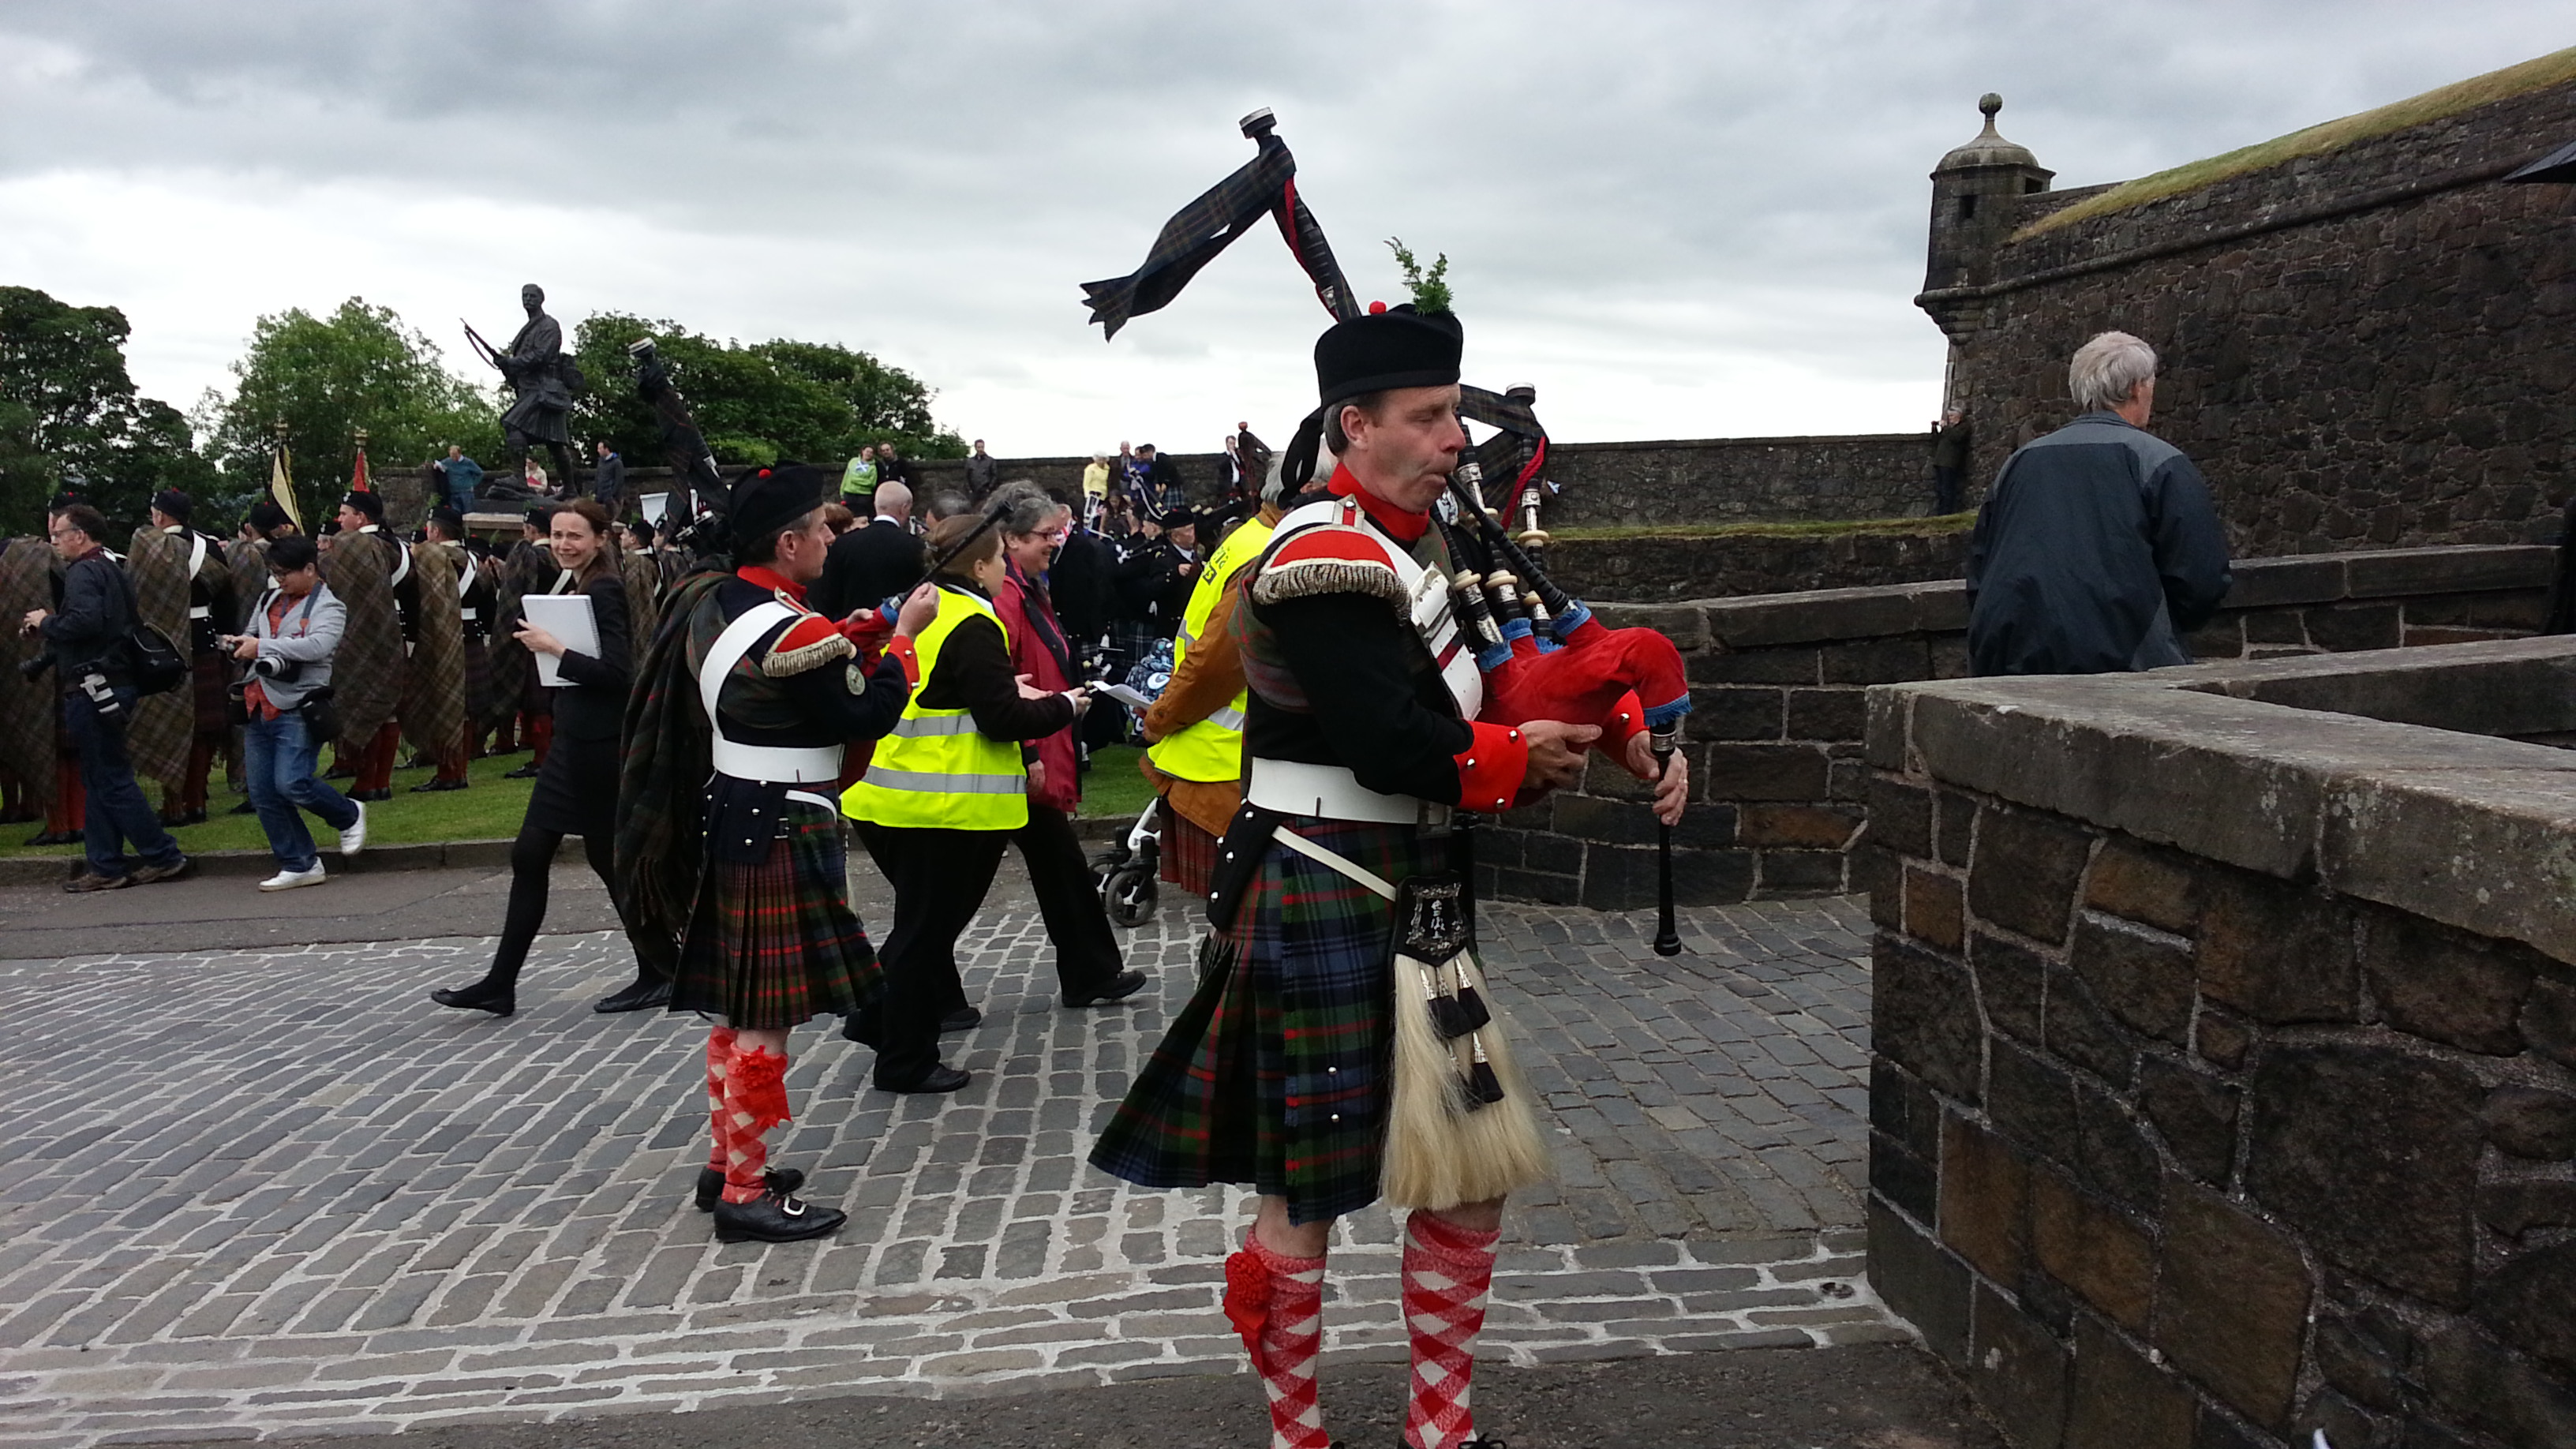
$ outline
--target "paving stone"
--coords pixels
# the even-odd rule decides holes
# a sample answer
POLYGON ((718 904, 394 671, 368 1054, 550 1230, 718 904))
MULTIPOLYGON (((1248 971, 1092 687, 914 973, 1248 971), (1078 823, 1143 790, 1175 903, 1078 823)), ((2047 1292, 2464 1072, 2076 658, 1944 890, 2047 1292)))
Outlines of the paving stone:
MULTIPOLYGON (((1239 1188, 1144 1193, 1102 1177, 1081 1159, 1116 1094, 1192 990, 1196 922, 1161 918, 1126 936, 1128 958, 1160 983, 1126 1010, 1067 1013, 1051 1003, 1052 956, 1026 908, 995 909, 961 943, 963 977, 989 1021, 948 1047, 980 1080, 952 1099, 892 1098, 866 1089, 867 1052, 822 1033, 800 1035, 789 1080, 800 1115, 776 1145, 854 1225, 825 1245, 715 1247, 686 1194, 704 1150, 701 1055, 689 1020, 595 1018, 586 1003, 628 977, 622 940, 606 935, 544 937, 512 1020, 466 1022, 419 1006, 420 981, 480 969, 488 940, 0 963, 0 990, 35 1006, 0 1021, 0 1056, 41 1063, 47 1122, 0 1133, 0 1211, 42 1228, 0 1241, 0 1366, 14 1405, 55 1404, 9 1439, 339 1433, 698 1405, 749 1394, 943 1392, 1241 1370, 1241 1351, 1212 1305, 1251 1204, 1239 1188), (321 1030, 344 1044, 340 1060, 279 1072, 272 1042, 321 1030), (193 1006, 183 1029, 153 1005, 184 990, 193 1006)), ((1822 1342, 1896 1333, 1872 1297, 1820 1298, 1817 1283, 1857 1283, 1868 1037, 1868 921, 1854 900, 1686 909, 1683 956, 1654 958, 1636 920, 1495 904, 1480 917, 1495 1001, 1516 1018, 1561 1177, 1510 1207, 1488 1342, 1498 1359, 1522 1364, 1822 1342)), ((1337 1233, 1327 1349, 1336 1362, 1403 1359, 1395 1213, 1372 1208, 1337 1233)))

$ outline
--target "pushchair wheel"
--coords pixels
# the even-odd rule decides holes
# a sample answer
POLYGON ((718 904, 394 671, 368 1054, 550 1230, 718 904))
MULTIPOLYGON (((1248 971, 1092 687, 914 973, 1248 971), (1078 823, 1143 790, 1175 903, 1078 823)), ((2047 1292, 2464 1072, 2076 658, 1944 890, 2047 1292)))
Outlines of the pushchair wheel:
POLYGON ((1139 862, 1112 870, 1102 878, 1101 893, 1106 913, 1115 925, 1128 928, 1139 926, 1152 917, 1158 905, 1159 882, 1153 865, 1139 862))

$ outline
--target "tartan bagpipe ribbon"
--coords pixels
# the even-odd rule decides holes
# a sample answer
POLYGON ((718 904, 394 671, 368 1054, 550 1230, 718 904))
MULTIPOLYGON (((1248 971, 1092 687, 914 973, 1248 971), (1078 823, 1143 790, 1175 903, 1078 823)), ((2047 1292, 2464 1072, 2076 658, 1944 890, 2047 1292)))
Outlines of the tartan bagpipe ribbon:
POLYGON ((1345 281, 1318 224, 1295 190, 1296 162, 1284 143, 1271 130, 1267 111, 1246 119, 1244 129, 1258 144, 1257 156, 1172 216, 1159 233, 1143 266, 1128 276, 1082 284, 1094 320, 1104 326, 1104 340, 1112 339, 1130 318, 1165 308, 1201 269, 1266 215, 1276 220, 1285 241, 1314 284, 1320 302, 1338 319, 1358 314, 1345 281))

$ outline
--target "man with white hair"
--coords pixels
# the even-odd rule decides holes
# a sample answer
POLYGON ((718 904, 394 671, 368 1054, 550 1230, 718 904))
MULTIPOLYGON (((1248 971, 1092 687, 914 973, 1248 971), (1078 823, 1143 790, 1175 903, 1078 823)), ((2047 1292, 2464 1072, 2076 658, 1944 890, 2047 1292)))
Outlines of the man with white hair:
POLYGON ((2231 581, 2226 540, 2202 476, 2181 450, 2145 431, 2154 400, 2156 355, 2146 343, 2124 332, 2102 332, 2075 352, 2069 382, 2080 415, 2059 430, 2018 448, 2005 463, 1979 511, 1965 572, 1971 607, 1968 638, 1970 670, 1977 675, 2091 673, 2139 670, 2190 662, 2179 638, 2204 624, 2226 595, 2231 581))

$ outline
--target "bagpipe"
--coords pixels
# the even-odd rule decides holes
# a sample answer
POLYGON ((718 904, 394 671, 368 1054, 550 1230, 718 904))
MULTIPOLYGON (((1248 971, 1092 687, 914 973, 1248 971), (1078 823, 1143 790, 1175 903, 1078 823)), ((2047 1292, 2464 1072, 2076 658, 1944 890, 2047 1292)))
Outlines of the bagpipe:
MULTIPOLYGON (((1448 485, 1449 509, 1434 511, 1456 569, 1451 579, 1453 609, 1476 640, 1486 699, 1480 718, 1508 725, 1544 719, 1600 726, 1606 739, 1616 737, 1620 702, 1633 692, 1641 706, 1660 776, 1668 767, 1691 702, 1680 652, 1664 635, 1647 628, 1610 629, 1548 578, 1537 558, 1548 539, 1537 523, 1541 501, 1552 488, 1544 479, 1548 440, 1534 413, 1535 389, 1515 387, 1501 394, 1462 385, 1460 416, 1496 429, 1485 443, 1463 453, 1448 485), (1503 521, 1517 514, 1523 529, 1516 540, 1503 521), (1489 500, 1487 476, 1509 477, 1489 500)), ((1132 317, 1166 307, 1194 275, 1266 215, 1271 218, 1336 322, 1361 312, 1315 217, 1295 190, 1295 163, 1266 108, 1243 118, 1241 130, 1259 149, 1255 158, 1169 219, 1137 273, 1083 285, 1088 305, 1110 338, 1132 317)), ((1320 408, 1303 421, 1282 456, 1282 487, 1291 495, 1313 477, 1324 419, 1320 408)), ((1678 954, 1669 825, 1660 829, 1658 954, 1678 954)))

